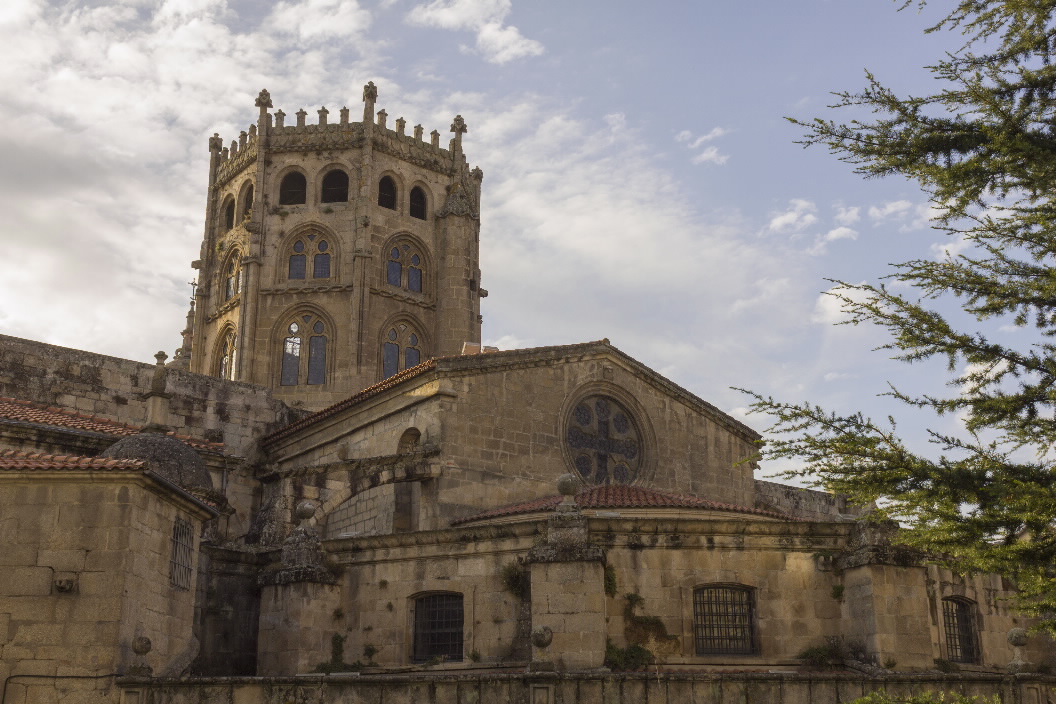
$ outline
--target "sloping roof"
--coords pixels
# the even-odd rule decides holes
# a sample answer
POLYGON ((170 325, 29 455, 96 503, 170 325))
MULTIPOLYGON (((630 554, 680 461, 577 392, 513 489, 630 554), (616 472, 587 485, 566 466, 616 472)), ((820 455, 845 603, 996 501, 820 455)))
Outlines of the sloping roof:
POLYGON ((604 353, 613 355, 633 366, 642 377, 649 379, 666 390, 696 405, 712 417, 738 432, 757 440, 760 436, 756 431, 612 346, 606 338, 596 341, 556 346, 548 346, 433 358, 368 387, 347 399, 303 418, 264 437, 261 442, 266 445, 297 432, 381 393, 433 370, 448 372, 462 372, 483 371, 515 364, 548 364, 565 357, 590 353, 604 353))
MULTIPOLYGON (((141 426, 121 423, 99 416, 83 414, 73 411, 8 397, 0 397, 0 420, 4 419, 47 426, 98 433, 120 437, 136 435, 142 430, 141 426)), ((180 435, 170 432, 168 434, 197 449, 221 452, 224 444, 211 442, 185 435, 180 435)))
MULTIPOLYGON (((618 485, 602 485, 583 488, 574 497, 580 509, 638 509, 661 508, 699 509, 757 515, 791 521, 799 520, 788 515, 776 512, 712 501, 688 495, 659 491, 638 486, 618 485)), ((452 525, 494 518, 534 513, 554 510, 563 499, 560 494, 500 507, 471 516, 452 521, 452 525)))
POLYGON ((43 453, 27 452, 12 450, 0 450, 0 470, 67 470, 71 471, 82 470, 142 470, 146 469, 146 463, 140 460, 124 459, 114 459, 65 455, 52 455, 43 453))

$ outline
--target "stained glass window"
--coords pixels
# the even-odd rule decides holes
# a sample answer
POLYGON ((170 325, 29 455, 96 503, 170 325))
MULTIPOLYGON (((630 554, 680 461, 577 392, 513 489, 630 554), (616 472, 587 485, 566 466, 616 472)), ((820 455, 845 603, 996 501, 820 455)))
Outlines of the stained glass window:
POLYGON ((382 354, 383 378, 387 378, 402 370, 416 366, 421 363, 423 357, 421 339, 412 327, 406 323, 400 323, 388 330, 382 344, 382 354))
POLYGON ((328 339, 326 325, 313 314, 301 314, 298 319, 304 323, 292 322, 287 329, 287 334, 284 338, 280 377, 280 385, 298 385, 304 383, 311 385, 321 385, 326 383, 328 339))
POLYGON ((389 285, 402 288, 417 293, 423 293, 423 257, 414 245, 405 242, 393 247, 389 250, 386 273, 386 280, 389 285))
POLYGON ((595 484, 628 484, 637 478, 641 463, 642 448, 640 431, 631 414, 622 404, 609 396, 593 395, 582 399, 573 408, 567 426, 566 442, 576 471, 585 482, 595 484))

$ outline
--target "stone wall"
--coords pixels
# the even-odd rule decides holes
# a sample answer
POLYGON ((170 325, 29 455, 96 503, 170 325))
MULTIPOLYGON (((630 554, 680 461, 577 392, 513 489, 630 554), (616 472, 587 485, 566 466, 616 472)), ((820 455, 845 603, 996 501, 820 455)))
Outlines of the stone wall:
POLYGON ((340 676, 290 679, 250 679, 191 681, 122 682, 122 704, 197 704, 203 701, 224 701, 242 704, 282 704, 286 702, 384 702, 388 704, 437 704, 483 702, 509 702, 513 704, 690 704, 839 704, 878 690, 905 696, 929 691, 1000 697, 1006 704, 1045 704, 1056 699, 1056 678, 1034 676, 930 675, 872 678, 861 675, 826 673, 637 673, 632 674, 447 672, 434 674, 340 676))
MULTIPOLYGON (((38 701, 34 690, 51 691, 56 685, 42 678, 95 676, 124 671, 132 664, 149 664, 156 673, 178 675, 198 650, 191 630, 194 619, 194 591, 171 587, 169 573, 173 524, 178 515, 190 521, 195 551, 202 520, 208 515, 202 508, 156 484, 139 471, 63 472, 61 476, 6 471, 0 475, 0 545, 0 674, 0 678, 20 676, 10 684, 6 702, 38 701), (137 636, 148 636, 154 647, 144 660, 137 663, 131 645, 137 636)), ((90 691, 106 683, 93 681, 90 691)))

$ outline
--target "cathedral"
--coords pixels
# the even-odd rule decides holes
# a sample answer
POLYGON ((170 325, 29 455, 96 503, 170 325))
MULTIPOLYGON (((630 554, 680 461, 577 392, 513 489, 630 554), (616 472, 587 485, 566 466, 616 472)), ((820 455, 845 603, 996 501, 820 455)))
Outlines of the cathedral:
POLYGON ((1009 604, 1016 585, 996 574, 957 575, 898 543, 898 531, 838 496, 756 479, 759 433, 603 340, 503 351, 481 345, 480 171, 462 152, 467 122, 455 115, 448 139, 377 109, 377 88, 365 85, 361 121, 320 108, 310 124, 303 108, 291 119, 261 90, 256 121, 227 144, 216 134, 209 141, 208 189, 197 284, 178 351, 147 364, 0 335, 0 704, 71 701, 131 704, 337 702, 715 702, 841 702, 876 690, 1000 695, 1007 701, 1056 704, 1056 645, 1009 604))

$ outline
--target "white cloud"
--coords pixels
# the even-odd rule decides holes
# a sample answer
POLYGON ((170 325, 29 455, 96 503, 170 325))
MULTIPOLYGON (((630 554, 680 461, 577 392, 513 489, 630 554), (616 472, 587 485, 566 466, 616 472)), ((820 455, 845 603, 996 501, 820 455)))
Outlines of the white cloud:
MULTIPOLYGON (((850 320, 848 314, 844 312, 842 300, 835 295, 837 288, 833 287, 819 294, 815 302, 815 307, 811 318, 812 322, 824 325, 836 325, 850 320)), ((840 290, 839 295, 848 297, 857 300, 865 297, 856 291, 840 290)))
POLYGON ((834 218, 839 225, 849 226, 855 224, 860 220, 860 207, 850 207, 836 206, 836 214, 834 218))
POLYGON ((475 51, 492 63, 502 64, 518 59, 540 55, 545 51, 544 46, 538 41, 524 37, 517 27, 503 23, 512 9, 512 0, 433 0, 428 3, 415 6, 406 14, 406 20, 412 24, 435 27, 448 30, 472 31, 476 33, 475 51))
POLYGON ((830 230, 825 234, 817 236, 813 245, 807 253, 814 256, 826 253, 828 244, 832 242, 844 239, 849 239, 853 240, 857 239, 858 234, 856 230, 845 226, 841 226, 830 230))
MULTIPOLYGON (((694 133, 688 130, 683 130, 677 133, 674 138, 676 142, 686 143, 686 148, 691 151, 696 150, 709 142, 728 134, 730 130, 720 127, 714 127, 707 133, 694 137, 694 133)), ((716 146, 710 145, 691 157, 691 163, 695 165, 704 163, 725 164, 729 158, 727 154, 722 154, 716 146)))
POLYGON ((341 38, 355 38, 369 28, 371 21, 371 14, 359 6, 357 0, 287 0, 276 4, 265 23, 273 32, 295 34, 300 40, 309 42, 341 38))
POLYGON ((813 202, 803 199, 791 199, 790 208, 778 214, 771 217, 768 227, 771 232, 799 232, 803 230, 817 222, 816 206, 813 202))
POLYGON ((871 206, 868 211, 869 217, 876 221, 881 221, 891 219, 902 219, 911 214, 914 204, 907 200, 897 200, 888 202, 880 206, 871 206))

